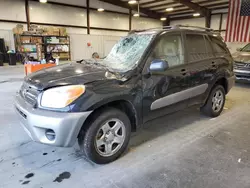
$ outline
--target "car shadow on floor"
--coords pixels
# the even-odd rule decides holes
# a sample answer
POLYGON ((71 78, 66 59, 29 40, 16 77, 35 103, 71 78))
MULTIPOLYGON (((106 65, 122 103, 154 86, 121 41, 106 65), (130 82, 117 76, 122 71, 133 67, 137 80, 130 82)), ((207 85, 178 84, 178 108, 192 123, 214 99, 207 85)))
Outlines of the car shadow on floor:
POLYGON ((235 87, 243 88, 248 89, 250 89, 250 82, 244 81, 238 81, 235 83, 235 87))
POLYGON ((166 115, 162 117, 160 117, 144 124, 142 128, 135 133, 133 133, 131 137, 130 146, 128 147, 136 147, 142 144, 143 143, 164 135, 166 135, 173 131, 184 128, 184 127, 189 125, 195 122, 206 119, 210 119, 211 118, 205 116, 200 113, 199 108, 198 106, 193 106, 195 107, 188 108, 184 110, 174 113, 166 115))

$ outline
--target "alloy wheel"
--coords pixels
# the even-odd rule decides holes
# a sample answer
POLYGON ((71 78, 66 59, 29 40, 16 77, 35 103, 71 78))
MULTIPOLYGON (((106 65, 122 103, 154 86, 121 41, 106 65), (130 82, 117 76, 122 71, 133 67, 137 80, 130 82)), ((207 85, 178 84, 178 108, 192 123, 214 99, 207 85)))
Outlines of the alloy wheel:
POLYGON ((223 92, 221 90, 217 90, 214 94, 213 98, 212 99, 212 108, 214 112, 219 112, 221 109, 223 105, 225 99, 224 98, 223 92))
POLYGON ((125 140, 126 134, 126 129, 124 123, 118 119, 110 119, 104 123, 98 131, 95 140, 95 146, 97 151, 101 156, 108 157, 114 155, 122 146, 125 140))

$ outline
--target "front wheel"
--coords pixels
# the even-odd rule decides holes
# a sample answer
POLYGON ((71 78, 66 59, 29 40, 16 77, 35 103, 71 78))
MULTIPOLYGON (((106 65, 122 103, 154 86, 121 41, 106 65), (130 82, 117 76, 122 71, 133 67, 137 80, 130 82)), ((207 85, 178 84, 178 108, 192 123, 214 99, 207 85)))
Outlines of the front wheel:
POLYGON ((202 108, 201 106, 201 111, 206 115, 210 116, 211 117, 216 117, 220 115, 224 107, 225 101, 225 90, 223 86, 219 85, 218 85, 214 87, 211 92, 206 103, 202 108))
POLYGON ((94 114, 94 118, 88 127, 80 133, 78 141, 79 145, 81 149, 88 158, 94 162, 99 164, 103 164, 111 162, 115 160, 122 155, 122 154, 126 149, 128 145, 130 137, 131 131, 131 126, 130 121, 126 114, 125 114, 119 110, 111 108, 108 108, 97 114, 94 114))

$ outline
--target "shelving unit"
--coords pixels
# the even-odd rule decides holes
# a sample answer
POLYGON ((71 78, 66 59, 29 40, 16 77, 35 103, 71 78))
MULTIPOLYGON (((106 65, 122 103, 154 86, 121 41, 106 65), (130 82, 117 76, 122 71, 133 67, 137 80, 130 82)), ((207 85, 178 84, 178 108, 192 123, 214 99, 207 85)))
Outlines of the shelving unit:
POLYGON ((66 36, 45 35, 30 35, 24 34, 22 35, 14 35, 16 47, 16 51, 19 52, 25 56, 33 57, 34 60, 40 61, 46 57, 46 54, 52 52, 54 58, 58 55, 60 60, 70 60, 70 54, 71 56, 70 47, 70 37, 66 36))
POLYGON ((60 60, 70 60, 70 38, 67 36, 45 36, 44 40, 45 44, 45 50, 47 53, 51 51, 54 57, 54 54, 58 55, 60 60))

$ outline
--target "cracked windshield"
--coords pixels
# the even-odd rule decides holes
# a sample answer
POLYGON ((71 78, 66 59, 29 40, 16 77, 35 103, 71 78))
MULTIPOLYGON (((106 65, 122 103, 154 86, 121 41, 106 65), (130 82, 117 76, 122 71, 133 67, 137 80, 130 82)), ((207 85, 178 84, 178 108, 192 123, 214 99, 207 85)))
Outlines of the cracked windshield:
POLYGON ((121 39, 113 48, 107 57, 104 59, 103 64, 108 67, 115 71, 121 72, 125 72, 130 70, 134 68, 138 63, 138 62, 149 44, 154 36, 154 34, 133 34, 121 39))

